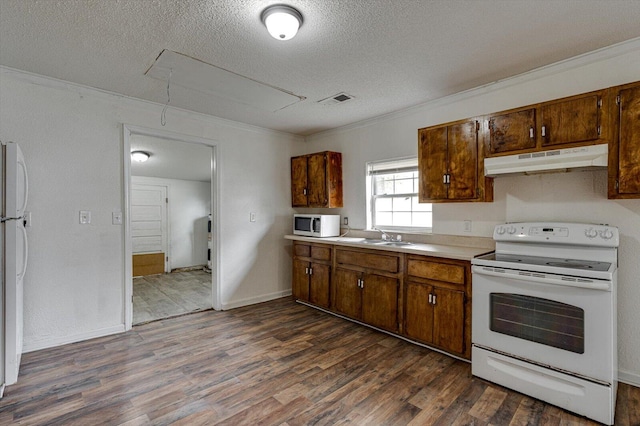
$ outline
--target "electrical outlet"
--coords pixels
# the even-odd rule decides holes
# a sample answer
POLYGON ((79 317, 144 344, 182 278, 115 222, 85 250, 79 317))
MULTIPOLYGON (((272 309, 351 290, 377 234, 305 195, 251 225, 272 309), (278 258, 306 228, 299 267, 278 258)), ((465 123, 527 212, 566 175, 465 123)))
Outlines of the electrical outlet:
POLYGON ((343 220, 343 225, 349 226, 348 225, 348 217, 344 217, 343 220))
POLYGON ((472 230, 472 221, 470 220, 466 220, 464 221, 463 230, 465 232, 471 232, 472 230))

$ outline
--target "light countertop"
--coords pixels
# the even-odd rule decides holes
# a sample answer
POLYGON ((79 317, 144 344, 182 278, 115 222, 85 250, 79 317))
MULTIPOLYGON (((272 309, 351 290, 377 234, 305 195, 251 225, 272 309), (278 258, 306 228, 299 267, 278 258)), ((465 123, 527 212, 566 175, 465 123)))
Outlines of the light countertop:
POLYGON ((473 258, 493 251, 493 248, 483 247, 470 247, 459 245, 436 244, 413 242, 409 245, 397 246, 368 244, 362 242, 365 238, 355 237, 326 237, 322 238, 314 237, 308 237, 293 235, 286 235, 284 239, 317 243, 322 243, 343 246, 404 253, 437 257, 469 261, 473 258))

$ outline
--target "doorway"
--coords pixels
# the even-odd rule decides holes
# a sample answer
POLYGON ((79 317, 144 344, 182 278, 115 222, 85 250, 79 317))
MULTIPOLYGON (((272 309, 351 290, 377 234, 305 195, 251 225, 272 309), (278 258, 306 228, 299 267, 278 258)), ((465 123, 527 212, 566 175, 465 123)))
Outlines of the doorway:
MULTIPOLYGON (((204 308, 219 309, 218 214, 218 187, 215 141, 159 130, 123 125, 124 139, 123 148, 125 208, 124 222, 125 258, 124 312, 126 329, 130 329, 134 323, 155 319, 139 308, 136 322, 133 321, 135 306, 144 306, 151 300, 168 297, 176 304, 184 306, 185 313, 204 308), (164 274, 145 275, 142 279, 134 278, 133 254, 155 255, 164 259, 164 274), (149 161, 141 164, 132 163, 130 154, 134 149, 150 153, 149 161), (162 244, 162 201, 166 202, 166 229, 167 243, 162 244), (147 298, 144 304, 139 296, 143 287, 147 298), (134 197, 143 194, 142 201, 134 201, 134 197), (142 194, 134 192, 141 189, 145 190, 142 194), (162 191, 161 186, 165 187, 166 197, 162 191), (163 292, 154 292, 161 287, 163 292)), ((167 316, 181 314, 174 305, 172 309, 165 309, 167 316)))

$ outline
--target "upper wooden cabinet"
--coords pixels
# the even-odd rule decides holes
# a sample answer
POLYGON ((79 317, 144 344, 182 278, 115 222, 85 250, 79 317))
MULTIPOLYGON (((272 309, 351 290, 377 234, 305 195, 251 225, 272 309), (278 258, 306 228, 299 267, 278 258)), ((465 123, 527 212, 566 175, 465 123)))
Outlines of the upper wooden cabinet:
POLYGON ((609 89, 597 91, 489 115, 485 119, 487 124, 485 137, 487 157, 575 146, 608 143, 611 131, 609 107, 609 89))
POLYGON ((480 123, 476 120, 467 120, 444 125, 418 129, 418 160, 420 177, 419 198, 420 202, 479 201, 493 201, 492 180, 484 177, 482 146, 479 141, 479 131, 480 123))
POLYGON ((607 109, 602 107, 607 100, 606 90, 545 103, 540 106, 540 138, 542 147, 554 147, 559 145, 579 143, 594 144, 608 142, 608 138, 603 137, 610 127, 604 118, 608 116, 607 109), (603 129, 603 123, 607 124, 607 128, 603 129))
POLYGON ((343 207, 342 176, 342 160, 341 153, 325 151, 291 158, 291 177, 292 207, 319 207, 332 208, 343 207))
POLYGON ((510 112, 497 114, 490 116, 488 120, 489 141, 488 154, 495 154, 520 150, 532 149, 536 147, 535 131, 536 125, 536 110, 533 108, 529 108, 510 112))
POLYGON ((614 114, 614 134, 609 147, 608 184, 608 195, 610 199, 623 198, 640 198, 640 81, 632 84, 621 86, 615 90, 615 95, 616 114, 614 114))

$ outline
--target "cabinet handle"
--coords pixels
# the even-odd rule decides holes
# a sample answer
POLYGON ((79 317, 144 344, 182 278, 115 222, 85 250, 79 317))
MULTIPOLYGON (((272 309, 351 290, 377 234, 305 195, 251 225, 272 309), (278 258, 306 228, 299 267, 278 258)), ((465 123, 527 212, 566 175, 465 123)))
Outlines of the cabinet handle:
POLYGON ((434 293, 433 298, 433 304, 435 307, 436 303, 436 296, 434 293))
POLYGON ((364 280, 362 279, 360 280, 361 284, 361 289, 364 289, 364 280))
POLYGON ((546 137, 546 126, 543 125, 541 129, 541 137, 546 137))
POLYGON ((305 269, 305 275, 309 275, 309 269, 307 266, 305 269))
POLYGON ((446 184, 447 182, 447 174, 443 174, 443 183, 446 184))
POLYGON ((447 174, 447 184, 450 184, 450 174, 447 174))
POLYGON ((309 275, 312 275, 313 273, 313 269, 311 268, 309 268, 309 275))
POLYGON ((432 300, 433 296, 431 293, 428 296, 428 303, 431 304, 432 304, 432 300))
POLYGON ((303 190, 303 195, 307 195, 307 190, 305 187, 303 190))
POLYGON ((529 130, 529 136, 532 140, 534 137, 534 129, 532 125, 529 130))

